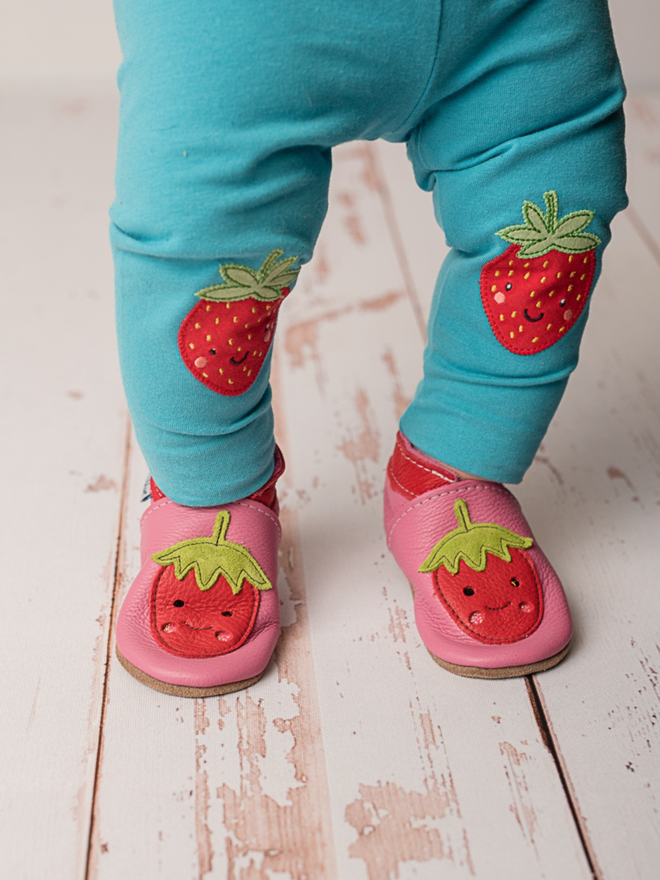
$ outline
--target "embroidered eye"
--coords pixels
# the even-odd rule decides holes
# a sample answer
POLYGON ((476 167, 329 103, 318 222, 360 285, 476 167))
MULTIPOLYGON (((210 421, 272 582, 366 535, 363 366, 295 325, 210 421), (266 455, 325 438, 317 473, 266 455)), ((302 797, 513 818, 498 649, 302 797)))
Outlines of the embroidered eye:
POLYGON ((519 587, 520 585, 520 583, 518 579, 514 577, 515 578, 511 578, 510 582, 513 587, 519 587))
POLYGON ((174 606, 179 608, 184 606, 184 604, 185 604, 183 600, 178 599, 173 602, 173 604, 174 606))
POLYGON ((512 284, 511 282, 507 282, 504 289, 508 291, 512 289, 512 284))
POLYGON ((560 306, 562 307, 566 305, 566 299, 564 298, 560 300, 560 306))
POLYGON ((473 596, 475 592, 473 588, 468 586, 463 589, 464 594, 467 596, 473 596))
POLYGON ((223 611, 222 614, 222 616, 228 617, 232 616, 232 612, 230 611, 223 611))
POLYGON ((216 350, 215 348, 211 348, 209 351, 210 351, 210 354, 215 355, 216 355, 216 350))

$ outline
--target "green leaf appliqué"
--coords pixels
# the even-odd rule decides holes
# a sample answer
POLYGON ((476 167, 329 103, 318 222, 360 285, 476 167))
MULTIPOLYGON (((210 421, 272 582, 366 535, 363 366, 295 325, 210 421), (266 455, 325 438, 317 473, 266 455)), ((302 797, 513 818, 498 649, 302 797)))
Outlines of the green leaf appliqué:
POLYGON ((533 545, 533 539, 521 536, 504 527, 490 523, 471 523, 465 499, 458 499, 454 505, 454 512, 459 526, 449 533, 436 544, 418 571, 422 573, 432 572, 444 565, 452 575, 458 574, 461 558, 475 571, 483 573, 487 564, 487 554, 491 553, 507 562, 511 561, 510 548, 527 549, 533 545))
POLYGON ((602 242, 597 235, 582 231, 593 221, 594 211, 582 210, 573 212, 560 219, 558 215, 558 196, 554 190, 544 193, 545 212, 533 202, 525 201, 522 210, 525 225, 515 225, 499 230, 496 234, 507 242, 521 246, 517 256, 522 259, 542 256, 553 250, 571 254, 584 253, 592 250, 602 242))
POLYGON ((180 542, 158 553, 152 555, 152 559, 161 566, 173 565, 175 576, 181 581, 193 569, 199 590, 205 591, 211 589, 221 575, 226 579, 235 595, 241 591, 244 581, 247 580, 259 590, 272 590, 272 584, 260 565, 248 550, 241 545, 226 540, 226 535, 230 520, 230 512, 222 509, 217 515, 212 536, 195 538, 180 542))
POLYGON ((221 264, 219 270, 225 283, 208 287, 194 294, 203 300, 215 302, 230 302, 250 298, 264 302, 272 302, 282 298, 282 289, 291 286, 301 270, 291 268, 299 257, 295 256, 282 259, 284 251, 276 248, 267 256, 259 270, 255 271, 251 268, 240 264, 221 264))

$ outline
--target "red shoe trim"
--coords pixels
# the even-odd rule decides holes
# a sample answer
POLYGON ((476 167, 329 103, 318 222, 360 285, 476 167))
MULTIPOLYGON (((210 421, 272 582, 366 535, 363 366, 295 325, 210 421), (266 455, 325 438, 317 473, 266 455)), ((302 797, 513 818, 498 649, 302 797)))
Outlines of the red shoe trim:
POLYGON ((388 463, 387 472, 393 489, 410 500, 426 492, 457 481, 458 477, 455 473, 436 464, 421 452, 417 453, 402 434, 398 431, 394 451, 388 463))

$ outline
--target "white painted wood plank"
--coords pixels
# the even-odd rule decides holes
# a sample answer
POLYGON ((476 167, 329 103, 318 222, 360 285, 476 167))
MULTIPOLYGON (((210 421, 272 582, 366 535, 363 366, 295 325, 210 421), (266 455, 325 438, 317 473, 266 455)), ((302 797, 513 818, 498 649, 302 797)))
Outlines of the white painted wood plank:
POLYGON ((660 760, 658 665, 660 652, 658 571, 660 523, 660 351, 657 340, 660 323, 660 269, 625 215, 615 222, 614 237, 593 304, 580 364, 545 442, 538 465, 527 476, 519 493, 567 587, 576 622, 576 641, 570 658, 552 677, 538 676, 538 686, 545 703, 573 791, 603 877, 655 878, 660 854, 660 760))
POLYGON ((336 152, 332 205, 315 262, 302 275, 290 308, 282 312, 278 425, 285 426, 296 493, 287 493, 285 505, 299 511, 314 660, 321 711, 339 876, 343 878, 446 877, 589 877, 589 871, 558 776, 535 723, 523 681, 496 682, 466 681, 440 670, 429 657, 414 629, 408 584, 386 551, 381 518, 381 492, 385 465, 394 442, 397 419, 421 373, 421 338, 411 304, 405 296, 386 295, 406 288, 394 243, 388 243, 388 226, 381 199, 383 189, 369 145, 351 145, 336 152))
POLYGON ((633 92, 626 103, 626 117, 627 129, 626 136, 628 159, 628 191, 631 201, 631 221, 658 263, 660 263, 660 92, 633 92))
POLYGON ((75 878, 84 876, 112 588, 127 424, 113 341, 112 273, 107 236, 107 208, 111 199, 116 107, 114 95, 93 96, 82 90, 55 93, 3 92, 0 96, 0 193, 0 406, 2 413, 0 480, 3 490, 0 521, 4 634, 0 643, 0 690, 2 694, 0 786, 2 875, 19 878, 75 878))

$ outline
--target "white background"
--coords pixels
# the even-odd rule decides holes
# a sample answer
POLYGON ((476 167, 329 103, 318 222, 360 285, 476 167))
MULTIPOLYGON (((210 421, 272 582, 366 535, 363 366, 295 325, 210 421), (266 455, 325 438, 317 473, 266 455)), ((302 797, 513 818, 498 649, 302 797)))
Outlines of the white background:
MULTIPOLYGON (((0 83, 10 81, 33 81, 36 85, 48 80, 86 79, 108 84, 113 81, 120 55, 113 23, 111 0, 0 0, 0 83)), ((659 0, 609 0, 617 42, 627 83, 630 88, 660 88, 660 82, 660 4, 659 0)))

